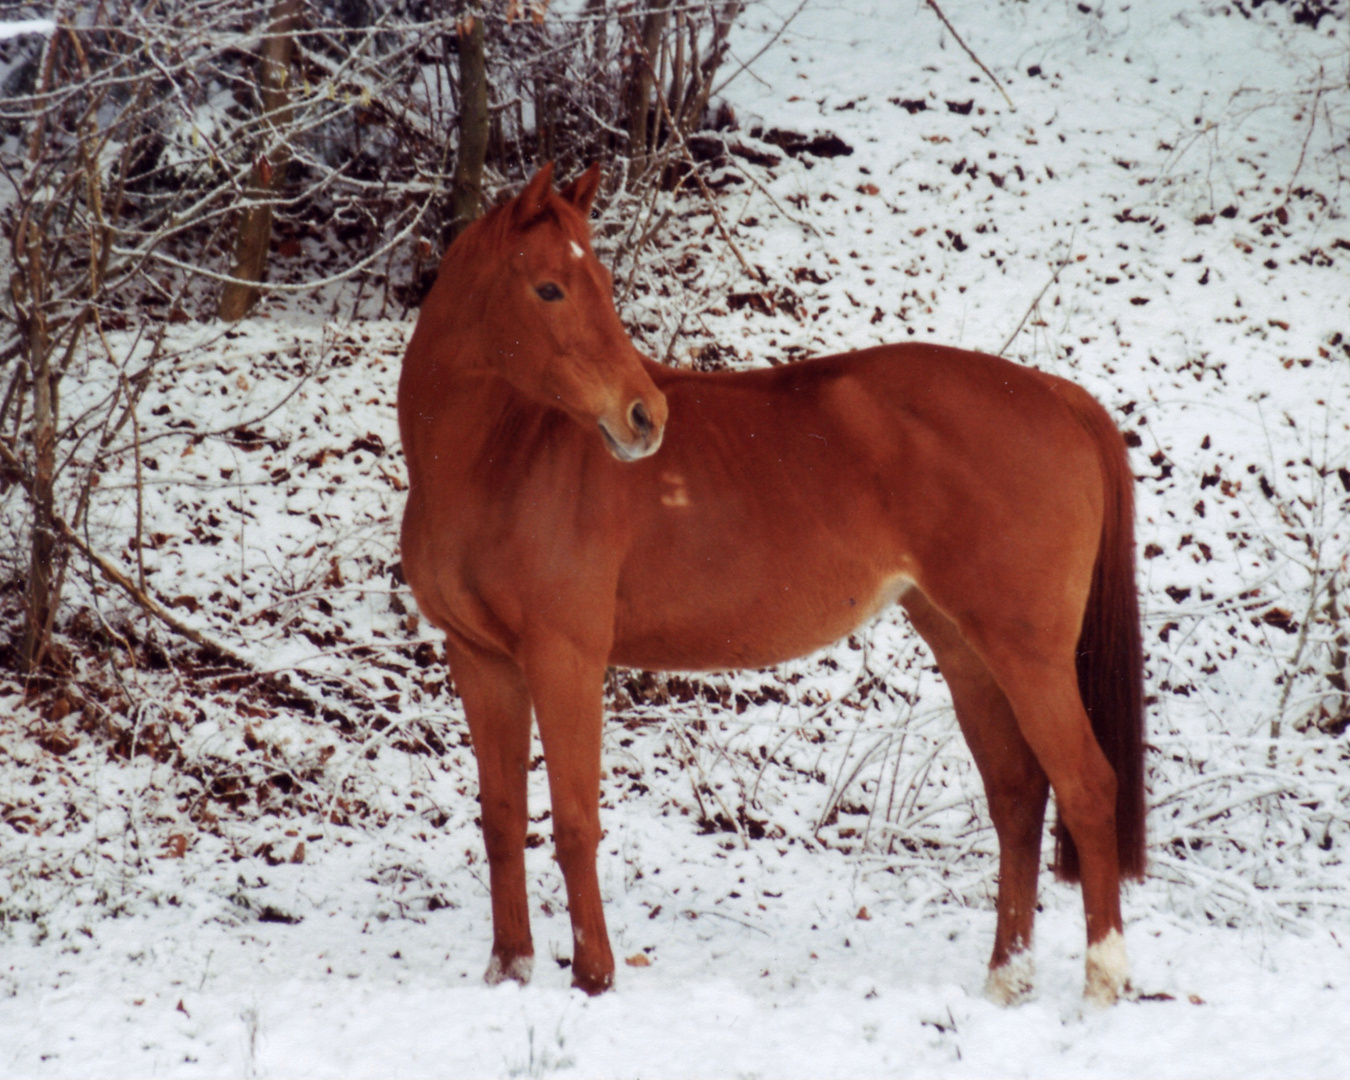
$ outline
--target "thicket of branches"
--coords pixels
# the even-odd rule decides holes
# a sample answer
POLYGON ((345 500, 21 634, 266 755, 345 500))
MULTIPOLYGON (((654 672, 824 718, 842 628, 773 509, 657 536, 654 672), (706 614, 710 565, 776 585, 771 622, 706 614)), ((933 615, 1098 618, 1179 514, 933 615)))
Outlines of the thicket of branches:
POLYGON ((29 673, 53 666, 52 635, 72 552, 83 552, 111 582, 154 611, 153 584, 99 556, 89 536, 91 493, 110 457, 140 452, 140 399, 158 363, 164 325, 193 318, 239 318, 263 292, 311 291, 355 278, 411 305, 430 283, 442 246, 494 195, 553 158, 564 173, 598 158, 611 168, 600 224, 617 258, 633 261, 667 219, 652 211, 660 194, 686 182, 694 162, 684 138, 704 122, 726 58, 727 35, 746 0, 587 0, 570 10, 550 10, 548 0, 499 0, 480 8, 438 0, 272 0, 267 5, 245 0, 76 0, 17 15, 52 16, 48 29, 0 41, 0 256, 7 287, 0 301, 0 485, 10 549, 9 588, 22 591, 22 623, 7 659, 29 673), (74 416, 62 412, 62 385, 80 358, 97 354, 116 369, 111 393, 74 416), (303 270, 277 274, 276 257, 304 252, 303 270))
MULTIPOLYGON (((45 852, 58 850, 83 896, 104 899, 109 875, 136 872, 159 846, 177 858, 201 833, 269 861, 296 858, 302 845, 273 828, 279 818, 443 828, 451 844, 478 844, 469 738, 430 634, 392 573, 396 526, 379 498, 399 484, 378 433, 298 430, 277 402, 331 417, 399 362, 398 328, 327 323, 316 342, 295 325, 275 353, 238 359, 225 331, 172 324, 214 317, 232 280, 245 295, 341 286, 344 310, 363 294, 413 304, 459 220, 552 157, 565 175, 600 157, 610 176, 595 227, 623 299, 650 279, 642 256, 679 213, 669 192, 718 184, 697 174, 718 84, 734 74, 723 47, 740 2, 576 0, 572 10, 500 1, 487 9, 367 0, 187 0, 179 6, 108 0, 60 7, 52 32, 0 42, 0 613, 13 640, 0 662, 31 671, 36 735, 5 746, 13 788, 0 794, 0 817, 26 840, 8 846, 3 874, 23 902, 0 899, 0 920, 44 917, 52 895, 45 852), (331 510, 271 565, 257 526, 279 532, 292 512, 258 505, 293 474, 331 510), (263 675, 228 653, 300 638, 313 647, 303 661, 263 675), (124 762, 135 782, 125 798, 88 783, 105 755, 124 762), (246 261, 263 222, 265 281, 235 277, 246 261), (238 548, 210 564, 223 580, 181 569, 216 543, 238 548), (162 649, 154 619, 207 649, 162 649), (102 854, 126 830, 121 863, 102 854), (355 625, 376 609, 381 630, 355 625)), ((1197 471, 1187 483, 1233 516, 1225 535, 1266 569, 1217 597, 1169 576, 1153 618, 1155 857, 1162 876, 1188 885, 1183 900, 1225 920, 1254 910, 1277 926, 1346 902, 1341 854, 1347 814, 1347 509, 1343 443, 1324 434, 1255 487, 1197 471), (1231 641, 1280 689, 1275 706, 1230 719, 1231 737, 1169 724, 1165 702, 1201 693, 1231 641), (1299 888, 1266 891, 1274 870, 1299 888)), ((885 621, 821 656, 775 673, 695 678, 616 672, 608 685, 610 793, 683 815, 729 844, 785 837, 850 851, 868 873, 906 869, 911 888, 987 900, 995 847, 969 761, 921 645, 885 621)), ((1305 145, 1338 128, 1331 79, 1309 88, 1305 145)), ((769 319, 774 295, 739 292, 729 300, 769 319)), ((801 324, 804 307, 784 288, 783 314, 801 324)), ((1146 544, 1140 567, 1165 553, 1146 544)), ((1161 449, 1146 461, 1170 471, 1161 449)))

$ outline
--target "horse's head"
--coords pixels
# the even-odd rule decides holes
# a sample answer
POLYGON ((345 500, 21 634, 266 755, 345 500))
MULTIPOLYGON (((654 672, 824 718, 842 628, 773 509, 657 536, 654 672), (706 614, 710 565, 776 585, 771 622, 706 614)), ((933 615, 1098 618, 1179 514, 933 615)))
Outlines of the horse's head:
POLYGON ((596 425, 610 452, 621 461, 633 461, 654 453, 661 444, 667 413, 666 398, 653 383, 613 307, 611 276, 590 248, 588 216, 601 180, 597 163, 560 192, 552 190, 552 163, 542 168, 520 194, 471 227, 446 257, 449 264, 460 247, 473 269, 459 278, 462 291, 456 306, 464 303, 485 337, 478 337, 479 360, 529 398, 563 410, 585 426, 596 425))

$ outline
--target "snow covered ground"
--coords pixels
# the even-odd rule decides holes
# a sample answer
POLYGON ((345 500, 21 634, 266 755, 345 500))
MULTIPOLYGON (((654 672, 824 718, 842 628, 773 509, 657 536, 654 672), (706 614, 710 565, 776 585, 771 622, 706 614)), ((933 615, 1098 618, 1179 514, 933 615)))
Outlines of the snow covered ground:
MULTIPOLYGON (((783 670, 694 679, 615 674, 609 691, 601 881, 620 969, 616 991, 593 1001, 569 989, 570 929, 550 843, 542 765, 530 778, 538 842, 528 853, 538 961, 531 987, 482 985, 491 932, 470 748, 435 642, 393 571, 403 483, 393 399, 406 322, 331 301, 270 305, 243 327, 177 324, 143 411, 141 505, 147 578, 178 616, 249 658, 267 681, 193 653, 77 580, 65 641, 80 677, 59 697, 0 685, 0 1075, 1342 1075, 1350 1031, 1350 761, 1333 639, 1350 544, 1350 240, 1342 178, 1350 120, 1345 23, 1297 26, 1269 4, 1250 19, 1234 4, 947 0, 943 10, 1009 91, 1014 112, 923 4, 809 0, 777 41, 726 93, 739 118, 721 205, 738 247, 768 282, 747 279, 696 197, 682 203, 683 232, 650 258, 658 272, 626 311, 648 349, 685 363, 761 364, 914 336, 1009 355, 1080 380, 1112 409, 1135 447, 1150 696, 1151 878, 1126 893, 1127 936, 1140 998, 1099 1014, 1082 1010, 1083 920, 1077 891, 1043 877, 1036 999, 1005 1011, 980 996, 992 936, 996 847, 973 770, 927 656, 897 617, 783 670), (788 133, 837 136, 851 154, 787 154, 788 133)), ((132 453, 98 484, 97 545, 133 569, 137 490, 132 453)), ((749 60, 796 7, 756 6, 735 48, 749 60)), ((92 374, 66 391, 72 415, 110 389, 92 374)))

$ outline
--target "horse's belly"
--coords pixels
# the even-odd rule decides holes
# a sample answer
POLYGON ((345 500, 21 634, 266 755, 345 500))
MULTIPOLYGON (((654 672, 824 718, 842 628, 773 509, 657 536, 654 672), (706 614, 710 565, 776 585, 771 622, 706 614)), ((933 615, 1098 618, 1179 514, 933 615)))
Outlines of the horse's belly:
POLYGON ((814 652, 839 640, 895 601, 914 584, 906 572, 886 574, 852 574, 843 579, 810 581, 804 584, 785 584, 771 590, 724 589, 698 590, 688 583, 665 598, 663 617, 661 604, 649 604, 642 615, 630 614, 621 605, 611 663, 650 670, 720 670, 767 667, 814 652))

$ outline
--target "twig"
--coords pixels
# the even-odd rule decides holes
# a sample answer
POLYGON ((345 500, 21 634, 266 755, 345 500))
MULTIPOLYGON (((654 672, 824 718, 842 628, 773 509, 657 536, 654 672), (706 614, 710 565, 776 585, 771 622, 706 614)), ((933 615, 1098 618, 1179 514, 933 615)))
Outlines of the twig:
POLYGON ((675 331, 671 336, 667 347, 661 361, 664 364, 669 364, 677 342, 682 334, 684 326, 687 320, 689 312, 687 304, 681 312, 675 331))
POLYGON ((143 467, 137 400, 131 397, 129 387, 126 391, 131 408, 131 417, 133 428, 136 498, 136 547, 138 582, 139 588, 143 591, 147 588, 145 572, 144 549, 144 490, 143 467))
POLYGON ((214 651, 247 668, 253 667, 252 662, 232 649, 210 638, 180 620, 140 588, 109 561, 95 551, 78 536, 62 518, 56 517, 53 522, 59 534, 98 567, 107 580, 121 589, 141 608, 158 619, 176 633, 202 648, 214 651))
POLYGON ((748 921, 736 917, 713 909, 698 909, 688 908, 682 913, 687 917, 693 917, 701 915, 718 917, 730 921, 750 930, 768 935, 769 931, 748 921))
MULTIPOLYGON (((176 633, 204 649, 212 650, 245 667, 252 668, 252 662, 227 646, 215 641, 180 620, 88 544, 78 534, 60 515, 53 515, 52 524, 58 534, 89 560, 96 565, 107 580, 121 589, 139 606, 176 633)), ((19 460, 4 443, 0 441, 0 459, 14 471, 22 485, 31 493, 32 481, 19 460)))
MULTIPOLYGON (((757 271, 750 266, 732 238, 732 234, 726 230, 726 224, 711 193, 698 170, 698 163, 694 161, 694 155, 689 153, 683 132, 679 132, 679 147, 699 189, 705 199, 722 238, 748 277, 767 286, 768 278, 763 271, 757 271)), ((666 123, 671 123, 670 109, 661 100, 661 112, 666 113, 666 123)))
MULTIPOLYGON (((129 664, 133 669, 137 667, 134 649, 126 637, 111 626, 104 615, 97 590, 91 587, 92 608, 103 631, 124 650, 129 664)), ((133 708, 137 708, 137 700, 127 685, 119 665, 113 663, 112 673, 129 706, 133 708)), ((86 546, 92 546, 87 515, 83 521, 86 546)), ((92 587, 92 575, 90 577, 92 587)))
POLYGON ((1307 149, 1316 126, 1316 119, 1317 111, 1324 88, 1320 83, 1324 75, 1323 69, 1319 67, 1319 82, 1310 112, 1310 120, 1294 171, 1286 187, 1284 199, 1279 209, 1283 209, 1287 207, 1292 197, 1294 184, 1304 164, 1307 149))
MULTIPOLYGON (((631 257, 631 268, 620 294, 620 304, 626 302, 632 294, 636 277, 641 267, 640 255, 649 240, 662 231, 672 215, 674 207, 670 206, 666 208, 655 224, 649 226, 631 247, 618 253, 616 259, 626 256, 631 257)), ((655 213, 654 196, 648 217, 648 222, 655 213)), ((679 188, 683 183, 682 177, 672 197, 678 193, 679 188)), ((654 184, 652 188, 654 195, 659 190, 659 186, 654 184)))
POLYGON ((805 8, 809 0, 802 0, 797 7, 783 22, 778 29, 766 43, 752 56, 747 60, 741 63, 736 70, 729 75, 711 91, 708 98, 714 98, 719 94, 735 79, 744 72, 770 48, 774 45, 789 26, 805 8))
POLYGON ((1076 232, 1076 227, 1071 235, 1068 250, 1054 271, 1050 279, 1037 294, 1025 312, 1014 330, 999 349, 996 355, 1003 356, 1018 335, 1033 311, 1035 310, 1050 287, 1056 283, 1062 271, 1071 261, 1074 239, 1076 232))
POLYGON ((1016 111, 1016 107, 1002 85, 989 69, 976 55, 964 41, 943 12, 935 0, 927 0, 928 4, 961 47, 993 83, 1002 95, 1012 111, 1016 111))
POLYGON ((1322 593, 1322 544, 1312 545, 1314 564, 1310 571, 1312 578, 1307 607, 1302 621, 1293 655, 1286 670, 1286 677, 1279 704, 1270 722, 1270 733, 1271 745, 1268 750, 1267 763, 1270 768, 1274 769, 1277 758, 1277 744, 1281 734, 1282 720, 1307 647, 1310 629, 1317 616, 1317 608, 1322 593))
POLYGON ((818 238, 824 239, 823 234, 814 224, 803 218, 799 218, 784 209, 778 201, 766 187, 748 170, 742 170, 742 175, 758 190, 763 194, 778 211, 782 215, 795 224, 812 232, 818 238))
POLYGON ((657 99, 664 117, 672 133, 677 137, 682 155, 707 203, 723 240, 735 256, 747 276, 767 285, 767 275, 751 268, 731 238, 713 197, 706 185, 687 145, 682 131, 676 126, 662 94, 658 94, 657 99))
MULTIPOLYGON (((346 269, 322 279, 295 284, 272 282, 259 282, 254 286, 263 292, 286 293, 309 293, 346 280, 367 269, 413 234, 432 205, 438 190, 433 184, 431 191, 418 209, 411 222, 379 249, 346 269)), ((237 280, 229 275, 209 270, 200 265, 183 261, 161 251, 113 246, 112 253, 128 260, 152 260, 208 280, 225 283, 237 280)), ((240 210, 245 209, 251 204, 245 201, 240 204, 240 210)))

